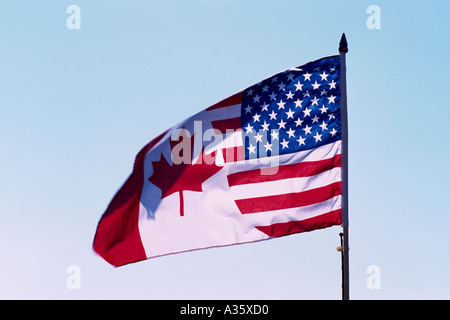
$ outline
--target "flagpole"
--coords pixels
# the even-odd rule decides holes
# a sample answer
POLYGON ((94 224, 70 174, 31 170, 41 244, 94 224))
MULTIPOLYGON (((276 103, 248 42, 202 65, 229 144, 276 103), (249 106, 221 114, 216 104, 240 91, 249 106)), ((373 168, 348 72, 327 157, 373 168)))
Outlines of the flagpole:
POLYGON ((342 266, 343 272, 342 295, 342 300, 349 300, 349 241, 348 230, 349 226, 348 215, 348 133, 347 110, 346 74, 346 63, 345 58, 348 51, 348 44, 344 33, 343 33, 339 44, 340 66, 341 75, 340 76, 340 83, 341 99, 340 103, 341 121, 341 133, 342 145, 341 156, 342 162, 341 166, 342 170, 342 205, 341 209, 342 215, 343 241, 343 253, 342 266))

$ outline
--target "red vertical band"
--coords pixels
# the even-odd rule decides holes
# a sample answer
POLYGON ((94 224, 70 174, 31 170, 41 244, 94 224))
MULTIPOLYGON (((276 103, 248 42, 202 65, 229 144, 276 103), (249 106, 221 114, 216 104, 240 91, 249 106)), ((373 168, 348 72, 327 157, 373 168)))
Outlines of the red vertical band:
POLYGON ((98 224, 94 240, 93 247, 94 251, 96 252, 112 265, 117 266, 146 259, 146 254, 140 238, 138 224, 140 199, 143 186, 144 176, 144 160, 147 153, 161 140, 165 133, 163 133, 148 144, 138 153, 134 166, 134 170, 127 180, 114 197, 100 220, 98 224))

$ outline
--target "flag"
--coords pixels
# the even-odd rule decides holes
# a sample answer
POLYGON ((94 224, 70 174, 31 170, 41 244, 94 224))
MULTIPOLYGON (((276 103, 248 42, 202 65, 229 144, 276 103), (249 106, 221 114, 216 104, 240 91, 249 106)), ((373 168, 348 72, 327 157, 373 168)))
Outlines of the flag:
POLYGON ((341 224, 341 139, 340 104, 340 56, 330 56, 276 74, 211 106, 174 126, 151 141, 137 154, 132 173, 114 197, 98 223, 92 249, 112 265, 118 266, 158 256, 206 248, 253 242, 332 226, 341 224))

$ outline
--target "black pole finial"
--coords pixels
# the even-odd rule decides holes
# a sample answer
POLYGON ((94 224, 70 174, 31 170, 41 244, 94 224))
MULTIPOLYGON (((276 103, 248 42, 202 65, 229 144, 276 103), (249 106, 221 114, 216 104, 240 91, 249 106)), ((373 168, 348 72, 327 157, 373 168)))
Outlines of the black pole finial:
POLYGON ((346 38, 345 33, 343 33, 339 44, 339 52, 342 52, 347 53, 348 51, 348 44, 346 38))

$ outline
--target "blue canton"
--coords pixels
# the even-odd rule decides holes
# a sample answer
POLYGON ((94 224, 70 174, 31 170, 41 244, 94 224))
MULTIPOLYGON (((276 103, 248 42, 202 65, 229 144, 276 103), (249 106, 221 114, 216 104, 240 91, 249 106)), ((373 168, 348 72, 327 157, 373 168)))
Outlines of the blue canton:
POLYGON ((291 153, 315 148, 341 139, 340 110, 340 61, 339 56, 332 56, 308 63, 299 67, 286 70, 244 90, 241 107, 241 121, 246 159, 291 153))

